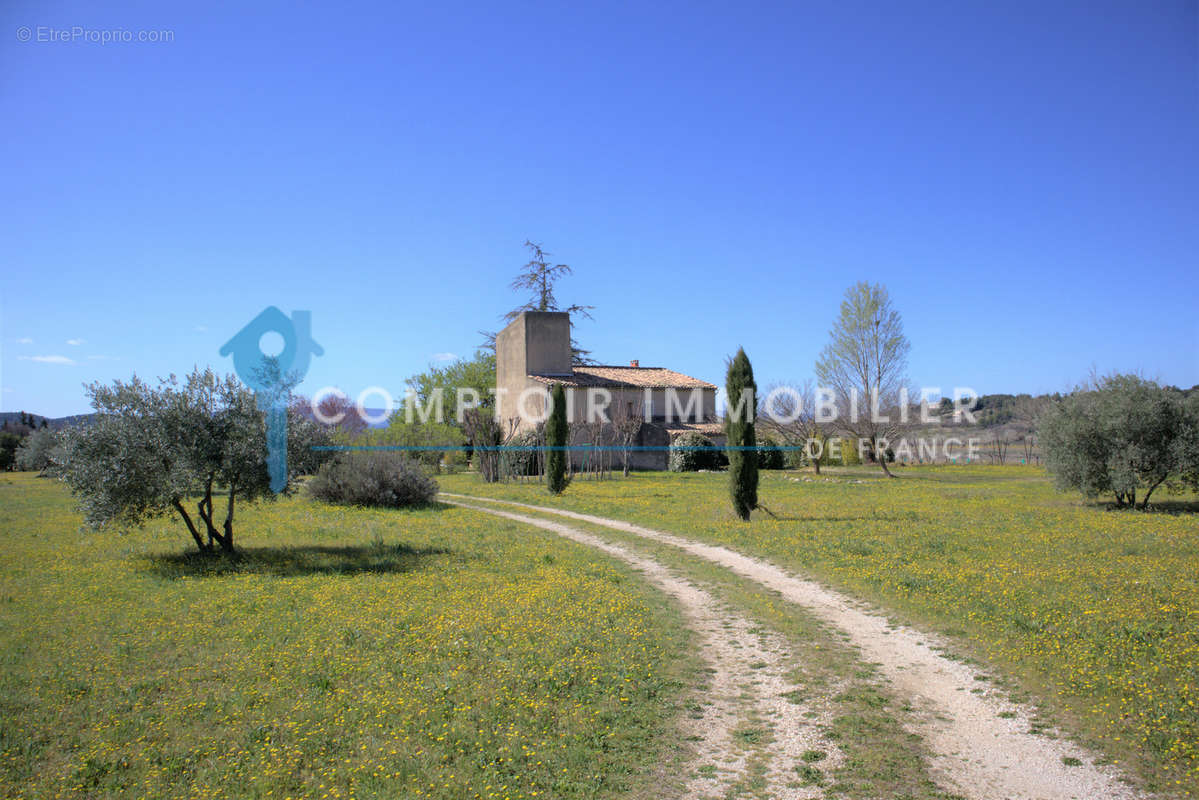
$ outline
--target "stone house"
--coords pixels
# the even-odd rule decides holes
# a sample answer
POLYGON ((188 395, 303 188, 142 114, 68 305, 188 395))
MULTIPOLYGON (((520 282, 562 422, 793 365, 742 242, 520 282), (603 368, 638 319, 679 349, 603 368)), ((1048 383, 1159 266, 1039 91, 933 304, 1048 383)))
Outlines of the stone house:
MULTIPOLYGON (((496 336, 497 415, 507 430, 518 431, 533 428, 545 418, 548 390, 555 384, 562 384, 567 391, 568 419, 574 423, 592 422, 601 427, 604 443, 615 444, 612 422, 625 414, 642 419, 636 447, 654 449, 634 451, 631 462, 638 469, 665 469, 668 457, 667 451, 671 438, 685 431, 699 431, 719 445, 724 443, 723 429, 716 419, 715 385, 666 368, 641 366, 636 359, 626 365, 572 365, 569 314, 562 312, 523 312, 496 336)), ((582 431, 577 430, 571 443, 579 444, 582 431)))

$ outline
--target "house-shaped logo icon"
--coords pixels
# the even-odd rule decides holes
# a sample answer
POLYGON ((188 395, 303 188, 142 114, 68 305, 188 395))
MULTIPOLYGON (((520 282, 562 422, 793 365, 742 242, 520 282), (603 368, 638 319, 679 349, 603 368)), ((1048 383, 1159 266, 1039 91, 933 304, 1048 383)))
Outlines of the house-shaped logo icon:
POLYGON ((241 380, 257 392, 280 391, 279 382, 296 383, 306 375, 312 355, 323 356, 323 348, 311 338, 311 311, 294 311, 290 319, 278 307, 270 306, 265 309, 220 348, 220 355, 225 356, 232 354, 235 370, 241 380), (279 333, 285 345, 277 356, 272 357, 263 353, 260 346, 260 337, 269 332, 279 333))

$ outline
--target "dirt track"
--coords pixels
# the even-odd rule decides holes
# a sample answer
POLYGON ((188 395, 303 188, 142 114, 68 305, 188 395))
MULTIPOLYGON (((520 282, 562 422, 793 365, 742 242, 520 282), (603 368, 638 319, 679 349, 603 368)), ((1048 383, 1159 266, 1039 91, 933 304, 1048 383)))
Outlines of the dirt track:
MULTIPOLYGON (((1141 797, 1112 766, 1096 766, 1096 755, 1062 739, 1030 733, 1031 710, 1013 703, 995 689, 989 689, 978 671, 941 655, 935 637, 889 622, 884 616, 814 582, 791 574, 772 564, 720 546, 706 544, 623 521, 547 507, 463 495, 443 494, 449 503, 464 500, 497 503, 578 520, 676 547, 774 591, 849 636, 864 661, 877 663, 896 696, 912 705, 918 713, 914 728, 934 754, 934 777, 947 789, 976 800, 1118 800, 1141 797)), ((572 528, 574 540, 604 549, 615 546, 572 528)), ((545 527, 545 521, 472 505, 476 509, 545 527)), ((632 558, 642 558, 618 547, 632 558)))
MULTIPOLYGON (((691 774, 684 782, 682 798, 726 797, 760 773, 769 797, 785 800, 802 800, 824 796, 818 788, 797 786, 792 765, 799 763, 804 750, 831 747, 820 739, 820 728, 826 717, 825 709, 814 708, 811 702, 798 703, 785 697, 797 687, 786 679, 789 658, 784 644, 778 637, 756 632, 757 626, 715 599, 712 595, 655 561, 565 524, 466 503, 456 499, 444 499, 448 503, 545 529, 610 555, 641 571, 652 584, 677 601, 696 637, 700 656, 711 675, 685 731, 693 741, 694 753, 691 774), (738 731, 769 727, 769 735, 761 737, 760 746, 738 739, 738 731)), ((836 764, 835 755, 827 764, 836 764)))

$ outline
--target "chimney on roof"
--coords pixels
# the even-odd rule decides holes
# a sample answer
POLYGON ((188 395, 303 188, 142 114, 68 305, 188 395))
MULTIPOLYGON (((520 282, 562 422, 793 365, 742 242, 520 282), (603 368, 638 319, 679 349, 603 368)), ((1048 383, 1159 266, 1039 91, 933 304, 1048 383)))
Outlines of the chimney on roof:
POLYGON ((631 360, 630 362, 630 366, 634 368, 638 368, 639 366, 639 360, 631 360))

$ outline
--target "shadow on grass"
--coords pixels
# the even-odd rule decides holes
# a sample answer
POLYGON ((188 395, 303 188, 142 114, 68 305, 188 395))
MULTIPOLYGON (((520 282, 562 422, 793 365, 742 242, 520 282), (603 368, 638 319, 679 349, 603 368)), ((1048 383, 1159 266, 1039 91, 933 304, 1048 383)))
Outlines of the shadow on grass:
POLYGON ((1178 515, 1199 513, 1199 501, 1194 501, 1178 499, 1165 499, 1161 501, 1152 500, 1147 508, 1118 508, 1113 504, 1107 504, 1104 508, 1115 513, 1125 512, 1178 515))
POLYGON ((760 503, 756 508, 775 521, 784 521, 814 523, 890 522, 924 522, 932 519, 931 515, 908 511, 897 511, 889 512, 879 511, 870 514, 854 515, 829 515, 802 513, 798 513, 788 510, 774 510, 760 503))
POLYGON ((1150 515, 1161 514, 1174 516, 1199 514, 1199 499, 1195 500, 1172 498, 1173 499, 1151 500, 1148 508, 1132 507, 1117 507, 1114 502, 1107 499, 1094 499, 1084 500, 1082 506, 1093 510, 1109 512, 1115 514, 1146 514, 1150 515))
POLYGON ((1170 500, 1152 501, 1147 510, 1149 512, 1157 512, 1169 514, 1199 514, 1199 500, 1194 500, 1168 499, 1170 500))
POLYGON ((762 511, 775 521, 783 521, 813 523, 877 522, 882 521, 894 521, 898 519, 882 515, 844 516, 828 516, 807 514, 799 515, 783 512, 772 512, 759 505, 757 509, 762 511))
POLYGON ((235 554, 189 552, 151 556, 147 560, 151 571, 165 578, 206 577, 247 574, 287 577, 310 575, 350 575, 366 573, 405 573, 421 569, 427 562, 454 553, 446 548, 417 548, 404 544, 382 544, 378 542, 359 546, 334 546, 254 547, 239 549, 235 554))

